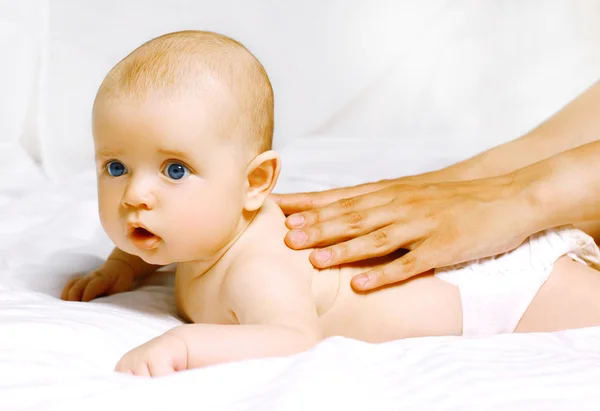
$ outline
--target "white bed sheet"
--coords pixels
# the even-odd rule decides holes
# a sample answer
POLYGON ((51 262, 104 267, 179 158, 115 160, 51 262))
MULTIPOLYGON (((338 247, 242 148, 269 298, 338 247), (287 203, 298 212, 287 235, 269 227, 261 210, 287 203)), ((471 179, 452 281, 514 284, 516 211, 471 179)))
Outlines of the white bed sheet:
MULTIPOLYGON (((309 352, 290 357, 249 361, 195 370, 160 379, 149 380, 115 374, 111 369, 125 351, 181 322, 175 317, 171 282, 156 279, 136 291, 86 303, 66 303, 57 299, 62 287, 72 274, 95 267, 112 248, 97 219, 94 175, 90 173, 76 175, 57 185, 47 184, 17 147, 0 146, 0 172, 4 177, 0 191, 0 410, 221 410, 306 410, 368 409, 373 410, 583 410, 600 408, 600 327, 558 333, 498 336, 484 339, 444 338, 418 338, 377 345, 341 338, 328 339, 309 352)), ((354 164, 358 159, 330 162, 329 182, 324 164, 316 176, 300 178, 300 158, 307 150, 298 147, 283 153, 285 166, 279 191, 334 186, 330 179, 344 169, 357 180, 365 178, 354 164)), ((385 173, 385 161, 371 177, 385 173)))

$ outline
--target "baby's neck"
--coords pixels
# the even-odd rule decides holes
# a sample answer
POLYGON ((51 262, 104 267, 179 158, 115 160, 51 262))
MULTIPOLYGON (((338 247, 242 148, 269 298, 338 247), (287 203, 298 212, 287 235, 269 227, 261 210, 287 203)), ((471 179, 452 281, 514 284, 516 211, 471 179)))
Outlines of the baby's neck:
POLYGON ((272 205, 268 204, 251 215, 247 215, 242 218, 234 236, 223 246, 208 256, 203 256, 195 260, 188 261, 179 263, 179 266, 185 266, 186 271, 193 272, 196 278, 201 276, 213 270, 217 267, 224 269, 228 266, 230 261, 244 248, 243 244, 248 240, 245 235, 250 232, 253 225, 264 214, 269 212, 272 205))

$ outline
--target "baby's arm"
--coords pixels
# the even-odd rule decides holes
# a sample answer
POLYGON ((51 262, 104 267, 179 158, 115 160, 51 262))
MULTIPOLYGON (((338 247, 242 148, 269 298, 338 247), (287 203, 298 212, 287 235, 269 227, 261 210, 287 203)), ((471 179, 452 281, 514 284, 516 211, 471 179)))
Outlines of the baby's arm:
POLYGON ((146 276, 156 271, 161 266, 148 264, 139 257, 129 254, 117 248, 115 248, 102 266, 93 272, 83 277, 74 278, 64 287, 61 298, 68 301, 90 301, 99 296, 107 294, 109 295, 131 290, 133 286, 133 282, 135 278, 146 276))
POLYGON ((172 334, 181 338, 188 346, 188 369, 226 361, 233 361, 261 357, 291 355, 308 349, 320 340, 320 335, 316 310, 310 287, 310 278, 282 261, 272 260, 265 258, 254 258, 233 268, 235 272, 229 273, 224 286, 224 295, 240 325, 231 325, 191 324, 173 329, 172 334))
POLYGON ((232 272, 228 273, 224 283, 223 297, 239 321, 240 325, 188 324, 177 327, 126 354, 117 365, 117 371, 128 372, 138 375, 163 375, 176 371, 227 362, 264 357, 285 356, 308 350, 321 340, 317 314, 310 287, 310 279, 305 273, 295 270, 276 256, 276 259, 256 258, 236 265, 232 272))

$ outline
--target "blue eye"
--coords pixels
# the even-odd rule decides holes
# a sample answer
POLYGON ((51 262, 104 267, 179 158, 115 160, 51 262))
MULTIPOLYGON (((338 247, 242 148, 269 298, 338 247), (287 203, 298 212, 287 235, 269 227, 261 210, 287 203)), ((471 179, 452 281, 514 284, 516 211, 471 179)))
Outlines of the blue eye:
POLYGON ((114 177, 118 177, 123 175, 127 173, 127 169, 126 168, 121 162, 117 161, 112 161, 107 164, 106 168, 109 174, 110 175, 114 177))
POLYGON ((170 178, 174 180, 179 180, 183 178, 188 176, 190 173, 189 169, 185 166, 179 163, 171 162, 166 165, 165 170, 165 174, 170 178))

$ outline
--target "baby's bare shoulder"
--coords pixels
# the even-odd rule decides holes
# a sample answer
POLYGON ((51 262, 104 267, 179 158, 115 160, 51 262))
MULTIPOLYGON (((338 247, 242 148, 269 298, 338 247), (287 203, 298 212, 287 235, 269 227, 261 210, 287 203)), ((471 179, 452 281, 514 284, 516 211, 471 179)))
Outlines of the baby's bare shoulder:
POLYGON ((222 298, 225 304, 229 305, 241 324, 246 323, 265 323, 272 322, 293 324, 295 320, 305 324, 308 320, 303 317, 315 312, 309 279, 296 269, 293 264, 278 254, 270 254, 266 254, 241 256, 229 266, 222 287, 222 298), (304 313, 299 316, 296 311, 304 313))
POLYGON ((273 252, 258 252, 251 250, 236 257, 229 265, 225 274, 224 286, 241 282, 256 281, 260 281, 268 278, 277 273, 287 273, 288 275, 280 276, 286 278, 292 278, 300 271, 294 261, 279 253, 273 252))
POLYGON ((285 293, 287 290, 292 291, 295 287, 302 286, 310 287, 310 279, 296 263, 293 259, 287 258, 283 254, 275 252, 265 252, 259 253, 250 251, 239 255, 231 263, 227 269, 223 283, 223 291, 228 294, 238 298, 240 293, 246 293, 250 290, 260 291, 262 293, 285 293))

